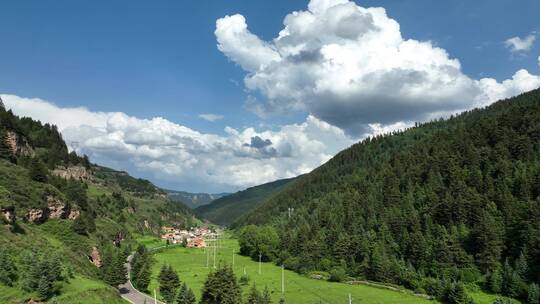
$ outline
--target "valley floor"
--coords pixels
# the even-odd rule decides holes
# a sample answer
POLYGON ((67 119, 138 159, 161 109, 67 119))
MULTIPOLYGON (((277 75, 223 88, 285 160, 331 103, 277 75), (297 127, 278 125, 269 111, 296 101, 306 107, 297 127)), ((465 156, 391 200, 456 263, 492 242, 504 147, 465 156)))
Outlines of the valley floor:
MULTIPOLYGON (((286 303, 299 304, 328 303, 348 303, 348 294, 352 295, 353 303, 377 304, 396 303, 436 303, 436 301, 423 299, 406 292, 399 292, 362 285, 352 285, 344 283, 334 283, 313 279, 285 270, 285 297, 286 303)), ((173 247, 156 252, 154 256, 156 261, 152 270, 152 280, 148 290, 158 290, 157 276, 163 264, 170 264, 178 273, 181 281, 186 282, 192 288, 199 300, 204 282, 213 265, 213 258, 210 254, 209 266, 207 269, 207 253, 205 249, 197 249, 178 247, 173 247)), ((258 273, 258 263, 245 256, 234 254, 234 270, 238 279, 245 272, 250 278, 249 284, 243 287, 244 300, 253 282, 261 291, 266 285, 271 292, 274 303, 278 303, 281 295, 281 268, 271 263, 262 263, 261 274, 258 273)), ((231 239, 223 239, 216 251, 216 264, 225 263, 232 265, 233 253, 239 250, 237 240, 231 239)))

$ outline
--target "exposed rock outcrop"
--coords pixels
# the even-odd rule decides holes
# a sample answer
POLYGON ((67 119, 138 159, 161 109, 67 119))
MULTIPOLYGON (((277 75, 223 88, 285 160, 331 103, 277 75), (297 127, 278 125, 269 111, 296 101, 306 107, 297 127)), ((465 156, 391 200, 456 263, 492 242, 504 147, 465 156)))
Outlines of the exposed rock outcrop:
POLYGON ((61 177, 65 179, 69 179, 86 180, 90 179, 90 174, 88 170, 83 166, 77 165, 79 166, 59 167, 55 169, 51 172, 53 175, 61 177))
POLYGON ((98 267, 98 268, 102 266, 101 256, 97 247, 93 247, 91 252, 89 256, 88 257, 91 263, 98 267))
POLYGON ((68 216, 68 219, 73 220, 74 220, 80 217, 80 211, 76 209, 72 209, 71 211, 70 209, 70 212, 68 216))
POLYGON ((28 142, 26 138, 20 136, 14 132, 12 131, 7 131, 7 137, 6 142, 10 148, 13 154, 19 156, 32 156, 34 155, 34 151, 28 142))
POLYGON ((15 222, 16 218, 15 211, 15 207, 1 207, 0 209, 0 213, 7 224, 12 224, 15 222))
POLYGON ((48 196, 47 198, 48 212, 48 218, 51 219, 62 219, 67 218, 70 212, 69 207, 68 205, 62 202, 56 198, 52 196, 48 196))
POLYGON ((49 219, 69 219, 74 220, 80 216, 80 212, 78 209, 74 208, 55 197, 50 194, 47 198, 47 208, 40 209, 38 208, 31 209, 27 212, 26 217, 29 222, 38 224, 44 222, 49 219))
POLYGON ((26 217, 29 222, 36 223, 42 223, 47 220, 47 215, 45 211, 42 209, 30 209, 27 214, 26 217))

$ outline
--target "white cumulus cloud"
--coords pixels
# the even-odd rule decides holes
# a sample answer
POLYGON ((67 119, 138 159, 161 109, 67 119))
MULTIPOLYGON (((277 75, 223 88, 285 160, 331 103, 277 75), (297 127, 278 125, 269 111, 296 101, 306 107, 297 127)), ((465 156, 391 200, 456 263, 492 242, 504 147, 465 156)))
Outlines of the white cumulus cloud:
POLYGON ((521 52, 530 50, 533 45, 534 41, 536 40, 536 36, 532 34, 529 35, 523 38, 518 37, 514 37, 510 38, 505 41, 505 46, 511 50, 513 52, 521 52))
POLYGON ((142 119, 119 112, 93 112, 84 108, 63 108, 47 101, 35 98, 25 98, 13 95, 0 95, 8 109, 21 116, 28 116, 41 121, 57 125, 68 145, 77 152, 89 155, 92 161, 126 170, 133 169, 143 173, 150 178, 180 185, 194 185, 198 188, 192 190, 219 191, 246 187, 282 178, 291 177, 306 173, 325 162, 338 152, 356 142, 340 129, 309 115, 304 122, 282 126, 278 129, 258 131, 253 128, 235 129, 226 126, 224 135, 203 133, 160 117, 149 119, 142 119))
POLYGON ((446 50, 438 47, 431 42, 404 38, 401 34, 399 23, 388 16, 384 8, 364 8, 349 0, 311 0, 306 10, 292 12, 285 17, 282 29, 272 41, 264 41, 249 31, 245 18, 241 15, 226 16, 217 20, 215 33, 220 51, 246 71, 244 85, 252 96, 248 97, 248 108, 257 113, 300 111, 310 113, 319 119, 339 127, 356 136, 360 136, 402 124, 410 125, 411 121, 420 121, 488 104, 494 101, 493 97, 508 97, 535 82, 530 80, 536 76, 520 71, 511 79, 501 82, 488 78, 479 80, 470 78, 462 72, 459 60, 450 57, 446 50), (514 84, 523 76, 529 80, 528 85, 514 84))

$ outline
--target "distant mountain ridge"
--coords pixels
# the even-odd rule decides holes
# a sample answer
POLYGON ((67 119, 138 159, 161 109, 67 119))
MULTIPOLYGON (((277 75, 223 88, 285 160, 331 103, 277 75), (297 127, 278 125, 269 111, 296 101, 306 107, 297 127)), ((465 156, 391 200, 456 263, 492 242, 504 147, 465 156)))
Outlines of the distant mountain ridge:
POLYGON ((214 223, 227 226, 230 226, 245 214, 253 210, 265 202, 274 195, 279 192, 292 182, 296 178, 291 178, 287 179, 283 179, 256 186, 228 195, 222 197, 213 201, 209 204, 196 208, 195 211, 198 215, 214 223))
POLYGON ((162 191, 166 192, 170 199, 174 201, 183 203, 188 207, 192 209, 209 204, 210 203, 215 200, 230 194, 231 193, 217 193, 213 194, 207 193, 193 193, 185 191, 180 191, 164 189, 162 191))

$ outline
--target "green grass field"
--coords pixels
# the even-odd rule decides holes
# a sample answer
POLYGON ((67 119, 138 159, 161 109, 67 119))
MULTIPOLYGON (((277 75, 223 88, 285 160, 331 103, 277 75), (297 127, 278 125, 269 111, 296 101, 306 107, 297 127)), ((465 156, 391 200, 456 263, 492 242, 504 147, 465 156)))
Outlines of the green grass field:
MULTIPOLYGON (((285 298, 287 303, 298 304, 331 303, 348 303, 348 293, 352 295, 353 303, 378 304, 393 303, 436 303, 436 302, 417 297, 407 293, 394 291, 361 285, 351 285, 344 283, 333 283, 308 278, 291 271, 285 270, 285 298)), ((206 268, 207 258, 206 249, 194 249, 179 247, 173 247, 156 252, 154 256, 156 261, 152 270, 152 279, 149 289, 153 290, 158 288, 157 278, 162 264, 170 264, 178 273, 182 281, 187 283, 194 291, 199 300, 201 291, 208 272, 212 269, 213 259, 210 259, 210 267, 206 268)), ((258 275, 258 263, 246 257, 234 254, 234 270, 238 279, 245 272, 250 278, 249 284, 243 287, 244 298, 254 282, 260 290, 267 285, 271 292, 274 303, 278 302, 281 295, 281 268, 271 263, 262 263, 262 273, 258 275)), ((216 264, 225 263, 232 265, 233 251, 238 252, 238 244, 236 240, 229 239, 221 241, 221 247, 217 249, 216 264)))

